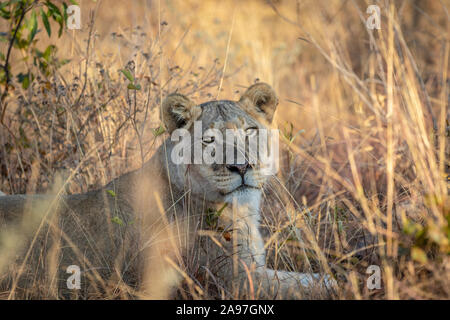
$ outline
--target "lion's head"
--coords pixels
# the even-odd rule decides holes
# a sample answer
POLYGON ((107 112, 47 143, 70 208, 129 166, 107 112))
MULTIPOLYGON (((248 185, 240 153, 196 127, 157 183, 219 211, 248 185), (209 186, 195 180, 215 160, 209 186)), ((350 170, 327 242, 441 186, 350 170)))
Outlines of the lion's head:
POLYGON ((195 197, 214 202, 229 202, 236 197, 247 197, 260 192, 262 185, 266 179, 267 175, 263 174, 259 157, 260 152, 251 151, 250 141, 258 141, 258 147, 263 146, 266 140, 259 140, 264 130, 269 130, 278 103, 278 99, 273 89, 265 83, 258 83, 248 88, 239 101, 222 100, 196 104, 185 96, 178 93, 173 93, 166 98, 162 105, 162 119, 171 137, 166 143, 167 153, 167 159, 172 183, 181 189, 188 188, 195 197), (180 147, 182 133, 188 135, 186 149, 180 147), (181 163, 173 157, 182 154, 186 155, 188 150, 189 156, 181 163))

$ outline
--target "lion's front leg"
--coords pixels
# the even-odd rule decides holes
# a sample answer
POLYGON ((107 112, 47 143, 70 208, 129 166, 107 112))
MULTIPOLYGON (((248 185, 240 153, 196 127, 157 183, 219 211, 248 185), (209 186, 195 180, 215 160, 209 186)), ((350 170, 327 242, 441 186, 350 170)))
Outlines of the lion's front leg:
POLYGON ((238 254, 239 274, 239 281, 244 286, 244 290, 256 295, 257 294, 271 297, 284 298, 297 298, 301 296, 309 295, 313 290, 328 290, 335 286, 335 281, 328 276, 316 273, 303 273, 274 270, 266 267, 266 256, 263 239, 259 229, 259 222, 260 216, 259 211, 254 208, 241 206, 238 213, 234 212, 233 226, 234 230, 234 243, 237 248, 233 251, 238 254))

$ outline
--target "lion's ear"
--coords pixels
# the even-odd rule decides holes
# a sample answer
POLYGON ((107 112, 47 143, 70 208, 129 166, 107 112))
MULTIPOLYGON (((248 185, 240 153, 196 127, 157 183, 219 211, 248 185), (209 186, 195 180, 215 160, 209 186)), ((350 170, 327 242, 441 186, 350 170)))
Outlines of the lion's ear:
POLYGON ((172 93, 166 97, 162 104, 162 120, 169 133, 171 133, 176 129, 182 128, 189 129, 194 121, 200 117, 202 109, 184 95, 176 93, 172 93))
POLYGON ((255 114, 263 118, 271 124, 273 117, 275 111, 278 104, 278 98, 275 92, 272 87, 265 83, 256 83, 248 88, 246 92, 242 96, 238 102, 251 114, 255 114))

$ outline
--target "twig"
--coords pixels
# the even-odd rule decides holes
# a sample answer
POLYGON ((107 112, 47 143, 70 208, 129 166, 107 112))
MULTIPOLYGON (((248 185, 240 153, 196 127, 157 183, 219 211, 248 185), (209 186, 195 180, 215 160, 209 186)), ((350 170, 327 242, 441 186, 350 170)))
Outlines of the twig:
MULTIPOLYGON (((0 122, 8 131, 15 139, 15 135, 11 131, 4 123, 4 118, 6 111, 7 105, 5 102, 9 89, 9 84, 11 80, 10 76, 9 67, 9 62, 11 51, 17 36, 17 33, 22 23, 25 16, 28 11, 24 6, 24 4, 21 4, 21 14, 13 35, 9 42, 7 54, 3 67, 5 72, 5 76, 6 80, 5 89, 0 99, 0 102, 2 106, 2 112, 0 122)), ((29 8, 31 9, 33 5, 29 8)))
POLYGON ((86 51, 86 61, 85 68, 83 76, 84 76, 83 86, 79 96, 74 104, 74 107, 78 105, 81 99, 84 94, 87 84, 87 71, 89 63, 90 46, 91 38, 92 40, 92 35, 95 19, 95 12, 91 11, 90 16, 91 14, 90 21, 90 26, 87 44, 86 51))

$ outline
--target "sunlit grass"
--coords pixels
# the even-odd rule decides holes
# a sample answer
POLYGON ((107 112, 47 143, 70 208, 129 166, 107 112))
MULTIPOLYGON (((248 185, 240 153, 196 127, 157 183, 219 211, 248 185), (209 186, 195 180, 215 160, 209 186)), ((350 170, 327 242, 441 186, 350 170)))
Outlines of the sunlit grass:
MULTIPOLYGON (((276 120, 282 134, 283 155, 280 173, 266 186, 263 225, 269 252, 268 264, 279 270, 326 272, 335 276, 339 284, 335 298, 441 299, 449 297, 449 235, 450 205, 448 195, 449 154, 448 77, 449 43, 448 2, 433 1, 418 4, 420 11, 410 2, 395 1, 389 8, 380 3, 382 18, 380 30, 368 30, 365 26, 367 1, 279 1, 269 4, 263 1, 163 1, 152 4, 142 1, 125 4, 79 0, 82 9, 83 30, 68 31, 57 42, 58 54, 73 61, 50 78, 40 77, 25 91, 18 86, 7 113, 5 123, 16 136, 16 142, 5 128, 0 128, 1 190, 10 194, 48 192, 57 171, 69 171, 66 191, 72 193, 85 192, 101 186, 119 175, 139 167, 149 159, 166 136, 160 128, 159 111, 160 97, 177 90, 199 102, 215 99, 236 99, 247 86, 258 80, 271 83, 281 98, 276 120), (369 265, 380 265, 382 272, 382 289, 369 290, 366 285, 369 265), (128 70, 141 90, 126 89, 130 82, 121 70, 128 70), (90 10, 95 14, 90 21, 90 10)), ((192 292, 189 298, 222 298, 220 294, 187 280, 187 286, 192 292)), ((185 279, 193 279, 195 271, 187 264, 180 272, 185 279)), ((19 57, 14 57, 18 68, 24 67, 19 57)))

